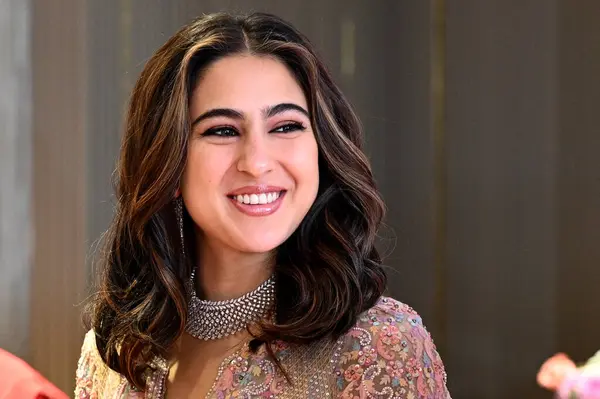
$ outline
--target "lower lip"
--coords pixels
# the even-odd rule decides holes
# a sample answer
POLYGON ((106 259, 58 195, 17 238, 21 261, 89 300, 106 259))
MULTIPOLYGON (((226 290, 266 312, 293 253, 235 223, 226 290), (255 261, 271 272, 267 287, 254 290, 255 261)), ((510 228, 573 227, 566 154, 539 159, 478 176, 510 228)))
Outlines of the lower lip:
POLYGON ((238 202, 236 198, 229 198, 235 207, 242 212, 250 216, 267 216, 272 214, 276 212, 279 208, 286 193, 286 191, 282 191, 276 200, 270 203, 266 204, 246 204, 238 202))

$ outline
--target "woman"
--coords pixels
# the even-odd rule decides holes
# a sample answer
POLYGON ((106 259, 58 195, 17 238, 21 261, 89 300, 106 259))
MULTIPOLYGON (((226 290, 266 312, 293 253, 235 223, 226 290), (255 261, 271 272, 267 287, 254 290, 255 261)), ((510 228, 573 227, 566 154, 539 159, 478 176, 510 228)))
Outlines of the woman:
POLYGON ((175 34, 148 62, 133 90, 119 164, 118 204, 109 239, 103 279, 93 307, 91 329, 85 339, 77 373, 76 397, 227 398, 372 398, 448 398, 442 362, 418 315, 410 307, 382 295, 387 281, 374 243, 385 210, 362 147, 362 135, 358 120, 305 37, 287 23, 271 15, 236 16, 215 14, 201 17, 175 34))

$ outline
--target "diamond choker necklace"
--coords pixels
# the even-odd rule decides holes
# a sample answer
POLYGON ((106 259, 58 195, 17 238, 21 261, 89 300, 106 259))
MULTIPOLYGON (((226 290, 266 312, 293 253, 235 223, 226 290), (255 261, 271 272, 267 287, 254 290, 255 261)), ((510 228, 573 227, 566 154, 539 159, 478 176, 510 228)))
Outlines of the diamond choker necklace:
POLYGON ((199 299, 196 294, 194 281, 195 272, 194 270, 186 285, 186 289, 189 300, 188 306, 186 332, 197 339, 206 340, 215 340, 235 334, 247 328, 248 325, 265 317, 272 308, 275 298, 275 281, 273 275, 253 291, 238 298, 222 301, 211 301, 199 299))

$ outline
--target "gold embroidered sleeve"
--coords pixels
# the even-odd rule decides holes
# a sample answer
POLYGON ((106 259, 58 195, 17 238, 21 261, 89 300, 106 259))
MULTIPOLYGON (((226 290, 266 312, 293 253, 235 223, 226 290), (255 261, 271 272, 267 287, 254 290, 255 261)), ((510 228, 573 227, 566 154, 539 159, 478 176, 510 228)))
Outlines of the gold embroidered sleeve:
POLYGON ((413 399, 417 398, 440 399, 449 399, 450 395, 446 387, 446 375, 442 361, 430 336, 417 313, 408 306, 390 298, 382 298, 377 305, 361 316, 357 324, 346 336, 334 372, 339 398, 349 399, 358 397, 375 398, 413 399))

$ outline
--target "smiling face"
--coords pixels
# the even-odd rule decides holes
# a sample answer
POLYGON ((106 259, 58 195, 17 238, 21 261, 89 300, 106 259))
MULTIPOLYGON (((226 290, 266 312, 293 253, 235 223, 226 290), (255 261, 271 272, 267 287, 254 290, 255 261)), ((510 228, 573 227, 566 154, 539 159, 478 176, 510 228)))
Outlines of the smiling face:
POLYGON ((216 248, 221 247, 244 253, 267 253, 278 247, 294 232, 315 200, 319 184, 318 147, 311 126, 306 98, 301 88, 285 65, 274 58, 249 55, 235 55, 220 59, 204 70, 191 98, 189 112, 193 124, 186 167, 182 178, 181 191, 187 209, 202 236, 201 243, 216 248))

